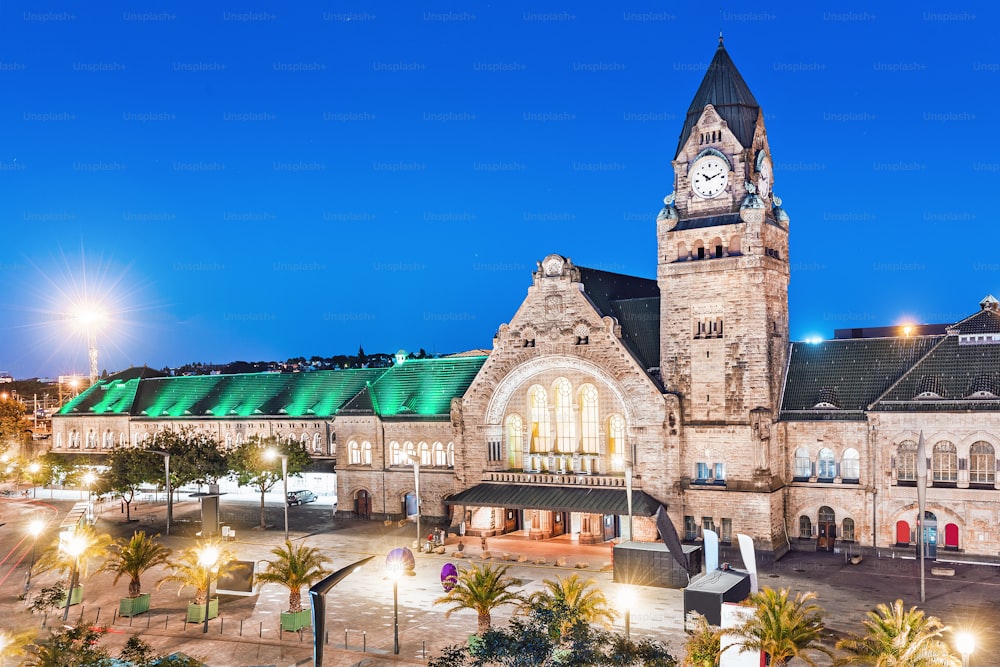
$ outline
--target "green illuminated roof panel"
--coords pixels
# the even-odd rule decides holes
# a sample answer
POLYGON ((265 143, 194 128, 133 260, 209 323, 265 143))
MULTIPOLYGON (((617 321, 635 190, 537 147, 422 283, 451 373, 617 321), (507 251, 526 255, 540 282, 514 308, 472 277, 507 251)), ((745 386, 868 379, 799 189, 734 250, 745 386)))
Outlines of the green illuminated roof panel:
POLYGON ((372 401, 378 414, 384 417, 439 417, 450 415, 452 398, 461 398, 486 360, 487 356, 470 356, 466 357, 448 357, 433 359, 409 360, 402 364, 392 367, 371 385, 372 401))
POLYGON ((58 411, 57 415, 89 415, 128 414, 141 380, 137 378, 126 381, 118 380, 103 380, 90 387, 82 393, 67 403, 58 411))

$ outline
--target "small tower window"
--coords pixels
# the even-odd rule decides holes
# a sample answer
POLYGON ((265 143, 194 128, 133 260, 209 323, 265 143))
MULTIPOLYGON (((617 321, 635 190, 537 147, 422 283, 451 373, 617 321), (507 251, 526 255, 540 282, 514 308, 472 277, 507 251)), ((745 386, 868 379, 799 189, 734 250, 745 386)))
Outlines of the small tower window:
POLYGON ((701 246, 700 245, 697 249, 697 259, 704 259, 705 257, 705 248, 701 246))

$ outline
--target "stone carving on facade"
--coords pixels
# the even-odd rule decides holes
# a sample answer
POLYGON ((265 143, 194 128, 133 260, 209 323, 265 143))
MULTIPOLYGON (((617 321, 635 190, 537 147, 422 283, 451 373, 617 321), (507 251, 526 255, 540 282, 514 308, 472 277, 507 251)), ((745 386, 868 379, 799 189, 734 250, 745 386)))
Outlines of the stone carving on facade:
POLYGON ((563 300, 561 296, 557 295, 550 295, 545 298, 544 307, 545 316, 549 319, 557 319, 562 316, 564 308, 563 300))
POLYGON ((751 432, 755 447, 755 462, 757 469, 769 469, 769 452, 771 425, 771 411, 762 407, 757 407, 750 411, 750 418, 751 432))

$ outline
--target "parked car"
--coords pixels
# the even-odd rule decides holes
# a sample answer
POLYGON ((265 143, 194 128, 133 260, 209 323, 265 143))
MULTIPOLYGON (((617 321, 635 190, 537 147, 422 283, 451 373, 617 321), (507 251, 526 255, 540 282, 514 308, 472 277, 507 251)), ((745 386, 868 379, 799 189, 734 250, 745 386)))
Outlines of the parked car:
POLYGON ((289 491, 286 498, 288 505, 297 505, 315 501, 317 497, 314 493, 308 490, 289 491))

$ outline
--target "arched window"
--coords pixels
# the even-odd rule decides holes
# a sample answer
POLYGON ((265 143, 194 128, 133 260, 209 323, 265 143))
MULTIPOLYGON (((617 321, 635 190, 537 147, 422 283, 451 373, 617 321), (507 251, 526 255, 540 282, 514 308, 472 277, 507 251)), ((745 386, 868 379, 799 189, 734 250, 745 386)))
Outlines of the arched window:
POLYGON ((900 443, 897 449, 897 481, 916 481, 916 465, 917 445, 912 441, 907 440, 900 443))
POLYGON ((860 476, 860 462, 858 450, 851 448, 844 451, 841 466, 841 477, 846 481, 858 481, 860 476))
POLYGON ((845 518, 842 524, 841 539, 845 541, 855 541, 855 523, 853 519, 849 518, 845 518))
POLYGON ((795 464, 794 477, 797 479, 808 479, 812 474, 812 465, 807 448, 801 447, 795 451, 795 464))
POLYGON ((330 451, 335 452, 336 450, 336 434, 331 432, 330 437, 330 451))
POLYGON ((448 468, 454 468, 455 463, 454 460, 455 450, 455 446, 453 442, 449 442, 446 449, 446 460, 448 468))
POLYGON ((225 449, 232 449, 234 442, 234 438, 232 433, 227 433, 225 437, 225 449))
POLYGON ((613 472, 624 472, 624 464, 626 456, 625 429, 625 422, 622 416, 617 414, 613 414, 608 417, 607 426, 608 453, 610 457, 613 472))
POLYGON ((87 432, 86 441, 86 449, 92 449, 96 448, 97 442, 97 437, 95 431, 92 429, 87 432))
POLYGON ((416 450, 412 441, 406 441, 403 445, 403 456, 402 460, 403 464, 407 464, 412 463, 416 454, 416 450))
POLYGON ((810 517, 806 515, 801 515, 799 519, 799 537, 808 539, 812 537, 812 525, 810 517))
POLYGON ((372 446, 370 442, 366 440, 361 443, 361 463, 364 465, 372 465, 372 446))
POLYGON ((242 432, 237 432, 235 440, 236 446, 239 446, 243 444, 244 440, 244 436, 242 432))
POLYGON ((322 448, 322 437, 320 433, 314 433, 312 440, 312 448, 314 452, 321 452, 322 448))
POLYGON ((820 480, 831 481, 836 475, 836 466, 834 456, 832 450, 828 448, 822 448, 819 453, 818 458, 818 472, 817 476, 820 480))
POLYGON ((677 257, 678 261, 683 261, 688 259, 688 251, 685 243, 682 242, 678 244, 677 251, 677 257))
POLYGON ((390 466, 398 466, 406 464, 400 445, 399 441, 390 441, 390 466))
POLYGON ((448 466, 443 443, 439 442, 435 442, 433 445, 433 465, 436 467, 443 467, 448 466))
POLYGON ((119 446, 124 448, 127 444, 127 437, 125 433, 121 432, 119 435, 119 446))
POLYGON ((932 460, 933 478, 934 483, 952 483, 957 481, 957 451, 955 445, 947 441, 942 441, 934 445, 932 460))
POLYGON ((590 384, 585 384, 579 389, 581 437, 582 452, 595 454, 599 452, 599 418, 598 393, 596 388, 590 384))
POLYGON ((114 443, 113 434, 110 430, 106 430, 103 435, 102 440, 102 448, 107 449, 112 448, 114 443))
POLYGON ((518 414, 511 414, 506 421, 506 431, 508 462, 508 467, 512 469, 520 469, 524 466, 523 457, 523 420, 518 414))
POLYGON ((361 453, 359 443, 353 439, 348 442, 348 461, 349 465, 357 465, 361 463, 361 453))
POLYGON ((554 384, 553 389, 555 396, 556 442, 556 451, 563 452, 571 452, 575 451, 572 387, 571 383, 565 378, 559 378, 554 384))
POLYGON ((418 445, 420 465, 424 466, 428 466, 432 465, 431 451, 427 442, 420 442, 418 445))
POLYGON ((818 521, 821 523, 830 523, 835 522, 835 513, 833 509, 827 506, 821 506, 818 511, 818 521))
POLYGON ((995 472, 996 464, 995 451, 992 445, 982 440, 972 444, 970 448, 969 467, 969 481, 973 484, 994 484, 996 476, 995 472))
POLYGON ((62 448, 63 444, 63 435, 61 432, 56 434, 55 441, 55 448, 62 448))
POLYGON ((530 436, 531 440, 530 445, 532 452, 550 452, 549 437, 549 418, 547 402, 547 393, 541 385, 534 385, 529 390, 528 400, 529 404, 530 436))
POLYGON ((300 444, 303 449, 308 449, 310 441, 310 437, 307 433, 303 433, 300 438, 300 444))

